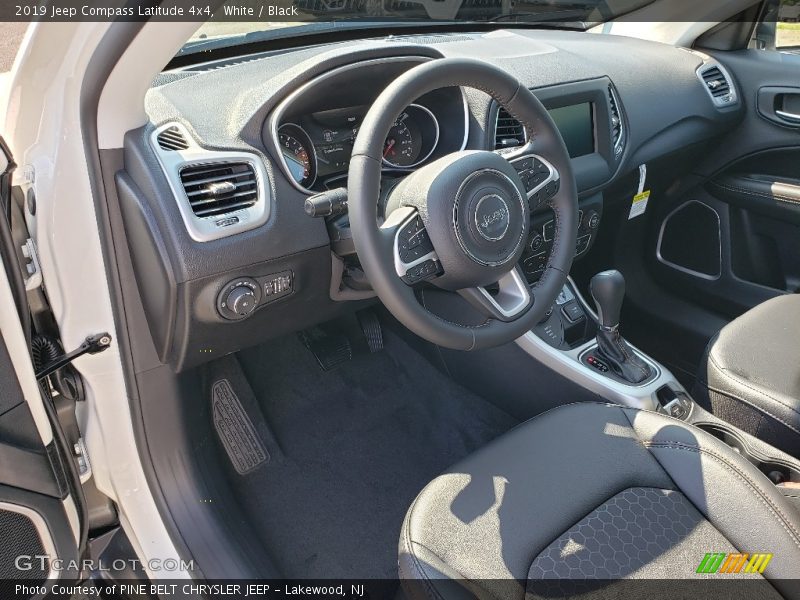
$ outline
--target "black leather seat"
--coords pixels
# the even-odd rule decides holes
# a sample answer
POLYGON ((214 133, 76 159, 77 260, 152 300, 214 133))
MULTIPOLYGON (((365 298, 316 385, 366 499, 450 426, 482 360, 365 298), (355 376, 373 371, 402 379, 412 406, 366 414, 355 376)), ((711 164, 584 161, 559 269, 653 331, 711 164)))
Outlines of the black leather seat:
POLYGON ((800 457, 800 295, 786 295, 762 303, 724 327, 709 345, 698 378, 698 385, 693 394, 698 401, 718 417, 764 441, 796 457, 800 457))
POLYGON ((543 595, 537 587, 547 580, 650 578, 671 579, 714 577, 695 573, 706 553, 766 552, 774 554, 763 574, 761 596, 792 596, 792 582, 783 579, 797 577, 800 563, 800 516, 762 473, 716 438, 696 428, 660 414, 607 405, 586 403, 557 408, 521 425, 459 463, 427 485, 408 510, 399 541, 399 571, 407 595, 419 598, 453 598, 468 597, 519 598, 543 595))

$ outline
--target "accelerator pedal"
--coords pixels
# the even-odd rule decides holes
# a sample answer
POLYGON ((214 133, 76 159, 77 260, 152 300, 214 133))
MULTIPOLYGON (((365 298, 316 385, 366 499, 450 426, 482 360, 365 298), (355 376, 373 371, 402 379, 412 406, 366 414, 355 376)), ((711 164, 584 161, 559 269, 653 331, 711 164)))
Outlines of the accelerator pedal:
POLYGON ((299 333, 300 340, 313 355, 323 371, 328 371, 352 359, 353 351, 349 339, 343 333, 327 332, 317 326, 299 333))
POLYGON ((370 352, 375 353, 384 349, 384 343, 380 321, 375 311, 367 309, 358 312, 356 316, 370 352))

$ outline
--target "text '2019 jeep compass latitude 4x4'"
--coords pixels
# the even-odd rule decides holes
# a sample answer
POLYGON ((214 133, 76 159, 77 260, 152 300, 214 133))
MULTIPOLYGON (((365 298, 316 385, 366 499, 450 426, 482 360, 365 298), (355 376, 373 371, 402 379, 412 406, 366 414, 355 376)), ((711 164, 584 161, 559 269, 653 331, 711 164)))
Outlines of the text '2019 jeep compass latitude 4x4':
POLYGON ((800 597, 800 38, 794 0, 614 0, 490 2, 425 0, 137 2, 59 0, 0 9, 0 20, 31 23, 3 85, 0 355, 0 582, 3 598, 369 597, 373 598, 800 597))

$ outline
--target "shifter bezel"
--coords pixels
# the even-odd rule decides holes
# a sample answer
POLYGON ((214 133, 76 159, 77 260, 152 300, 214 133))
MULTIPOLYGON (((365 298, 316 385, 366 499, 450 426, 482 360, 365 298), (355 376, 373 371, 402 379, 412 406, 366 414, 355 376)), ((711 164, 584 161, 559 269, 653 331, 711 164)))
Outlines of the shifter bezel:
MULTIPOLYGON (((598 347, 594 337, 571 348, 558 348, 548 344, 533 330, 516 340, 517 345, 530 356, 580 386, 598 395, 607 401, 640 409, 657 411, 660 407, 657 396, 658 389, 667 385, 677 393, 689 394, 668 369, 632 345, 632 350, 653 368, 654 373, 649 379, 639 384, 631 384, 607 373, 602 373, 582 362, 581 358, 598 347)), ((578 290, 577 286, 570 276, 564 288, 577 299, 589 319, 597 323, 597 315, 578 290)))

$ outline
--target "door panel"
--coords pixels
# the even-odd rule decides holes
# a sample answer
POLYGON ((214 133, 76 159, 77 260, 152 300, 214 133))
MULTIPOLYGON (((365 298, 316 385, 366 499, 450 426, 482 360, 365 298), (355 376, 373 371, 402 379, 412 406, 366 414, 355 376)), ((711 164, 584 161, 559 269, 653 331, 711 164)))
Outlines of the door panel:
POLYGON ((733 76, 747 111, 741 123, 720 139, 706 159, 695 168, 699 184, 673 200, 661 217, 659 237, 656 244, 653 274, 657 281, 677 294, 729 318, 734 318, 750 308, 780 294, 797 292, 800 287, 800 120, 795 122, 794 115, 800 108, 800 56, 759 50, 714 54, 733 76), (689 205, 698 215, 701 205, 708 219, 688 218, 689 205))

